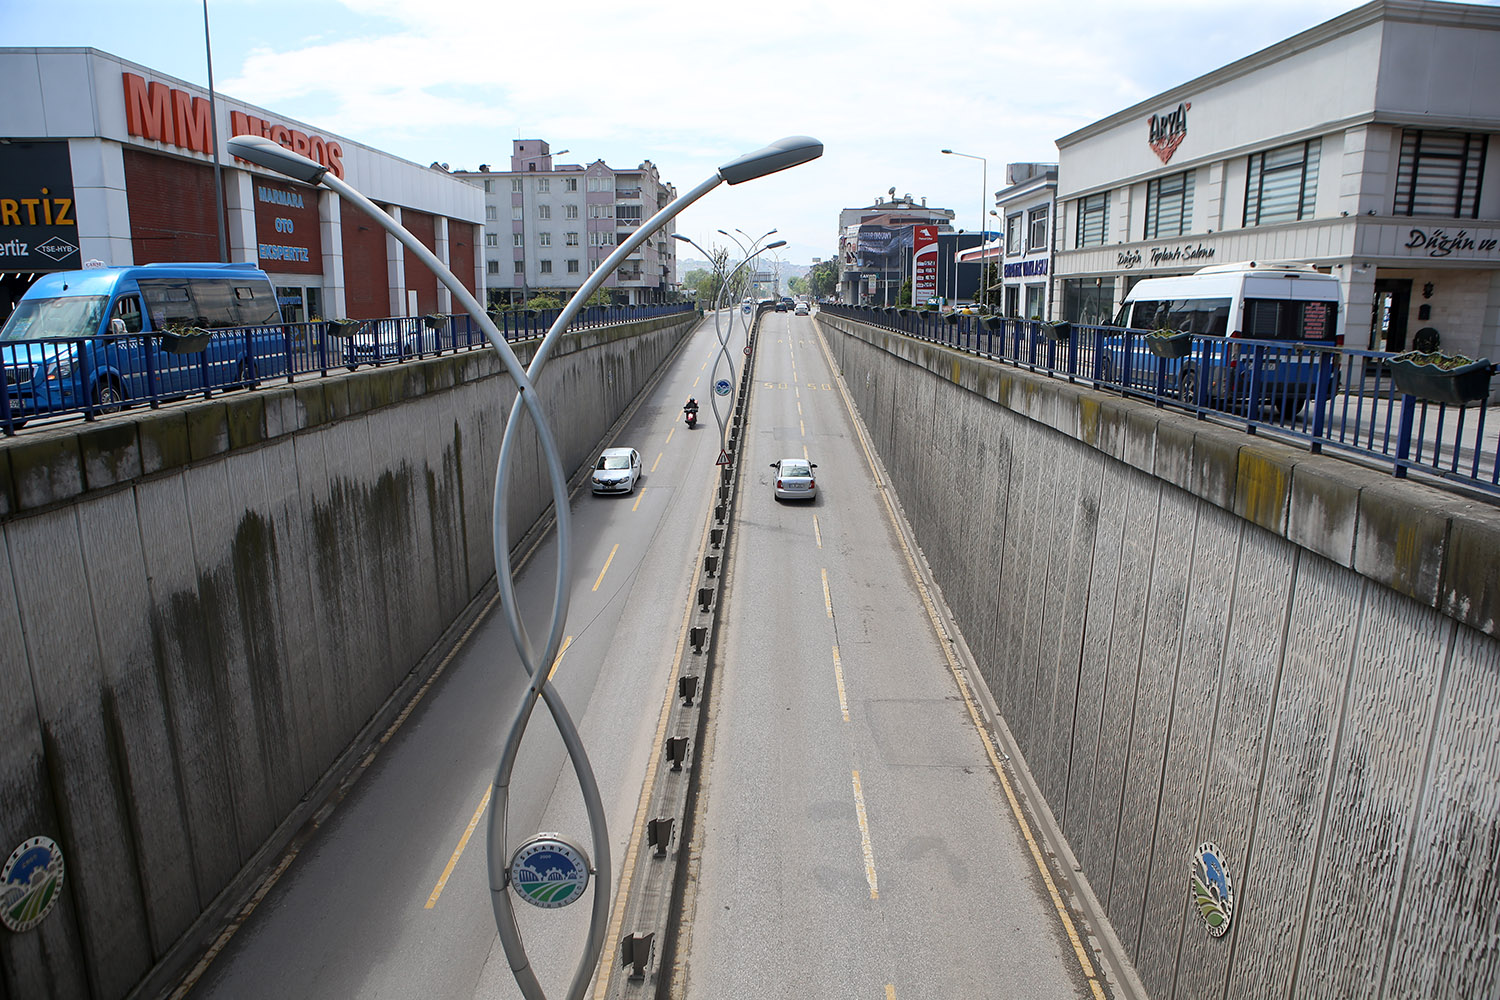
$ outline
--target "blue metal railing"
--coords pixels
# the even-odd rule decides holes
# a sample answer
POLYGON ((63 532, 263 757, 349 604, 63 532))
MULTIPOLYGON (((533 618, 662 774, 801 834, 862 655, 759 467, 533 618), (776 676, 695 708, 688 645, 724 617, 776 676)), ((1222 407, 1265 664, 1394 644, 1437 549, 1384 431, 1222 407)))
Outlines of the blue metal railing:
POLYGON ((1148 339, 1144 331, 1076 324, 1053 324, 1006 318, 944 314, 919 310, 825 304, 821 311, 1068 380, 1085 381, 1204 419, 1239 426, 1252 435, 1263 431, 1305 445, 1312 453, 1332 453, 1386 469, 1400 479, 1414 471, 1500 499, 1500 454, 1493 431, 1487 434, 1487 405, 1462 407, 1420 400, 1397 390, 1388 365, 1390 353, 1308 344, 1184 334, 1172 344, 1148 339))
MULTIPOLYGON (((9 437, 28 422, 44 418, 77 415, 89 420, 127 406, 143 404, 155 409, 168 400, 209 397, 224 390, 255 387, 264 382, 334 374, 368 365, 382 365, 491 346, 471 316, 461 314, 292 323, 269 326, 218 329, 205 337, 153 333, 57 340, 0 342, 0 362, 8 391, 0 392, 0 432, 9 437)), ((567 329, 573 331, 689 312, 696 308, 689 303, 636 306, 593 306, 579 311, 567 329)), ((507 343, 542 338, 561 310, 504 311, 494 317, 507 343)))

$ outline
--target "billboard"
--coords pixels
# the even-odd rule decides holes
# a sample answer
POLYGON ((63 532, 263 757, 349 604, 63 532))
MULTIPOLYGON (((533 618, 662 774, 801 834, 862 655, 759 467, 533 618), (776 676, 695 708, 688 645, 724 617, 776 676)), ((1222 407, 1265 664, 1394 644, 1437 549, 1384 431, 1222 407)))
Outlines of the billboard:
POLYGON ((913 232, 912 305, 926 305, 938 296, 938 235, 936 226, 915 226, 913 232))
POLYGON ((67 141, 11 141, 0 145, 0 271, 49 271, 79 269, 81 262, 69 149, 67 141))

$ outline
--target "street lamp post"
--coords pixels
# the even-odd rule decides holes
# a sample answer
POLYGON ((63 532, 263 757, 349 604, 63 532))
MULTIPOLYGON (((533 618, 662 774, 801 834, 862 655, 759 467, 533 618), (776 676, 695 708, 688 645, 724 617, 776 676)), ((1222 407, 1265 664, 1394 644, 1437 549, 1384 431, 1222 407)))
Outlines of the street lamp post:
MULTIPOLYGON (((720 306, 717 301, 714 309, 716 334, 721 344, 710 379, 710 386, 716 385, 720 360, 725 362, 729 370, 729 384, 733 386, 736 375, 732 358, 728 350, 728 337, 732 332, 735 313, 731 312, 729 332, 720 331, 719 322, 720 306)), ((727 443, 726 433, 727 427, 726 421, 727 413, 721 414, 717 403, 718 395, 716 391, 710 397, 710 402, 718 424, 722 450, 727 443)), ((730 272, 730 277, 748 265, 762 252, 785 246, 787 241, 780 240, 754 250, 730 272)), ((723 298, 727 292, 729 282, 727 278, 720 290, 719 299, 723 298)), ((748 346, 749 321, 745 320, 745 327, 748 346)), ((744 312, 751 307, 746 306, 744 312)))
POLYGON ((987 306, 988 297, 984 277, 985 255, 985 205, 988 198, 987 175, 987 158, 977 155, 958 152, 951 149, 943 149, 940 153, 980 160, 982 165, 982 176, 981 207, 978 218, 980 239, 979 250, 981 307, 987 306))
POLYGON ((602 951, 610 904, 610 848, 602 799, 578 730, 548 677, 547 665, 555 661, 563 636, 569 602, 571 539, 569 498, 559 450, 535 390, 535 379, 584 300, 594 292, 618 263, 668 221, 721 183, 738 184, 815 159, 823 153, 822 143, 805 136, 788 137, 722 165, 713 175, 663 208, 602 263, 568 301, 538 347, 530 366, 525 369, 476 298, 429 249, 375 204, 322 165, 261 136, 236 136, 227 143, 230 154, 313 186, 324 185, 364 210, 434 272, 490 340, 518 391, 505 431, 496 472, 492 536, 498 588, 510 631, 529 681, 517 704, 496 775, 490 816, 488 851, 491 898, 500 939, 515 978, 527 1000, 545 1000, 545 995, 531 968, 508 895, 511 868, 505 855, 508 794, 513 769, 527 722, 538 699, 544 701, 559 732, 579 782, 590 829, 596 891, 586 945, 567 994, 569 1000, 582 1000, 602 951), (523 408, 531 416, 547 469, 557 529, 556 583, 546 641, 538 657, 520 615, 510 557, 506 512, 506 477, 523 408))

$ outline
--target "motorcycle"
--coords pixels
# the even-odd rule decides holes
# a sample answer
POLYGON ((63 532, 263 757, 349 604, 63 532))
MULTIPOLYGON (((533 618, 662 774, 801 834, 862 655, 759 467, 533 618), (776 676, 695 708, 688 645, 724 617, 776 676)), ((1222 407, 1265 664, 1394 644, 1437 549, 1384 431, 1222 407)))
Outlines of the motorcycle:
POLYGON ((694 428, 696 424, 697 413, 696 410, 684 410, 684 419, 688 428, 694 428))

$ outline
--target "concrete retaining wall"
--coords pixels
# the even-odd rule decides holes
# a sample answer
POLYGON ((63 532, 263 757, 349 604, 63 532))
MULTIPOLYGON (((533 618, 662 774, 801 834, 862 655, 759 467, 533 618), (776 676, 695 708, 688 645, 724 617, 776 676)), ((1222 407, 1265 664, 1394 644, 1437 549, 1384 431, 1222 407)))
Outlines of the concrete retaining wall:
MULTIPOLYGON (((8 850, 36 834, 59 841, 67 862, 65 892, 53 913, 31 932, 0 931, 0 998, 117 998, 131 990, 231 883, 493 575, 490 522, 495 464, 514 389, 493 351, 484 350, 290 386, 274 386, 92 425, 28 432, 0 450, 0 650, 0 843, 8 850)), ((591 460, 598 442, 697 320, 690 313, 566 337, 538 382, 568 470, 591 460)), ((551 505, 545 471, 534 446, 519 453, 510 507, 515 538, 551 505)), ((524 364, 536 344, 517 347, 524 364)))
POLYGON ((1153 998, 1475 997, 1500 995, 1500 645, 1497 641, 1500 516, 1493 508, 1102 393, 977 359, 826 315, 819 320, 917 537, 999 709, 1111 922, 1153 998), (1216 841, 1228 860, 1237 898, 1230 934, 1211 939, 1188 895, 1191 855, 1203 841, 1216 841))

